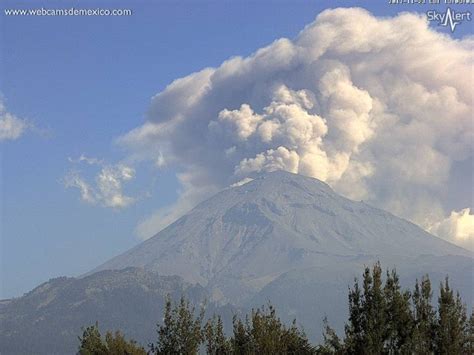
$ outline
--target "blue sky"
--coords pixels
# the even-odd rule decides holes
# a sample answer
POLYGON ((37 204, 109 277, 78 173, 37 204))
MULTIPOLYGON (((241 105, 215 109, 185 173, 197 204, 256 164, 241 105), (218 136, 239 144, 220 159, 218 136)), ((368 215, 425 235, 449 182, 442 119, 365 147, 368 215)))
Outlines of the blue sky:
MULTIPOLYGON (((7 111, 26 120, 36 126, 18 139, 1 143, 1 298, 18 296, 50 278, 62 275, 79 275, 138 243, 135 231, 137 224, 156 209, 171 204, 178 196, 179 185, 173 168, 159 169, 145 163, 137 164, 137 177, 127 188, 139 195, 150 194, 126 209, 116 210, 84 203, 74 189, 66 189, 62 181, 73 166, 68 160, 84 154, 114 163, 124 158, 123 148, 115 143, 116 138, 141 125, 152 96, 161 91, 175 79, 210 66, 218 66, 227 58, 238 55, 245 56, 281 37, 293 38, 323 10, 329 7, 361 6, 380 16, 390 16, 404 10, 425 12, 429 7, 390 5, 385 1, 240 1, 155 1, 73 2, 35 1, 34 7, 60 8, 74 6, 82 8, 108 7, 133 9, 133 17, 5 17, 3 8, 29 8, 33 2, 4 0, 1 5, 0 28, 1 57, 0 88, 7 111)), ((472 33, 472 23, 460 25, 453 36, 460 37, 472 33)))

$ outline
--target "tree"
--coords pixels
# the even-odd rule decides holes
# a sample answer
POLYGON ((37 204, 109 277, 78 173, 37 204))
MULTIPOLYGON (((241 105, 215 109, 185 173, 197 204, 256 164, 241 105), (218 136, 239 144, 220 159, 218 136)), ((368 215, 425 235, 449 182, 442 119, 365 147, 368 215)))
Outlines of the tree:
MULTIPOLYGON (((387 319, 388 315, 387 296, 391 297, 392 300, 390 304, 394 309, 400 307, 403 302, 401 296, 399 296, 398 278, 395 273, 391 273, 391 280, 389 285, 384 290, 381 276, 382 270, 379 261, 372 268, 366 267, 363 275, 362 288, 361 290, 357 279, 355 279, 353 288, 349 290, 349 319, 345 326, 344 352, 348 354, 383 354, 385 349, 385 345, 390 332, 387 331, 388 324, 387 319), (395 301, 401 304, 394 304, 395 301)), ((397 335, 398 327, 392 322, 391 326, 395 332, 397 335)))
POLYGON ((124 336, 120 331, 116 331, 115 333, 107 332, 104 340, 101 335, 97 323, 96 324, 88 327, 83 331, 82 337, 79 337, 80 344, 78 354, 83 355, 146 355, 145 349, 137 344, 134 340, 127 341, 124 336))
POLYGON ((384 345, 386 330, 385 328, 386 324, 385 300, 382 288, 382 271, 379 261, 373 267, 371 273, 369 268, 366 268, 364 273, 363 282, 362 322, 364 334, 365 348, 367 354, 382 354, 384 349, 384 345))
POLYGON ((474 354, 474 309, 473 309, 470 316, 469 321, 467 328, 467 340, 465 346, 465 353, 468 354, 474 354))
POLYGON ((438 320, 436 330, 436 353, 443 354, 461 354, 468 340, 467 317, 465 307, 458 292, 455 298, 453 291, 450 287, 448 278, 446 278, 445 283, 440 285, 440 294, 438 300, 438 320))
POLYGON ((432 296, 431 283, 428 275, 421 277, 421 284, 416 279, 415 289, 412 298, 414 327, 412 337, 412 349, 416 354, 425 355, 432 354, 434 350, 436 323, 436 313, 432 305, 432 296))
MULTIPOLYGON (((359 280, 355 279, 353 289, 349 289, 349 293, 348 297, 349 301, 349 319, 345 326, 345 332, 346 336, 345 343, 345 348, 348 354, 362 354, 365 347, 365 335, 363 321, 364 310, 362 304, 362 296, 358 281, 359 280)), ((327 334, 331 338, 331 334, 327 334)))
POLYGON ((283 326, 279 318, 276 317, 276 312, 273 306, 270 305, 268 309, 263 308, 252 311, 251 320, 251 327, 247 330, 250 334, 257 352, 267 354, 275 353, 283 347, 282 340, 283 326))
POLYGON ((251 354, 255 352, 254 346, 251 335, 247 330, 251 328, 247 314, 245 324, 241 319, 234 315, 233 320, 233 336, 230 341, 232 349, 232 353, 238 355, 251 354))
POLYGON ((176 321, 174 315, 174 311, 172 307, 172 303, 170 298, 167 298, 165 306, 164 316, 163 321, 163 325, 158 325, 158 339, 157 344, 151 344, 151 353, 162 354, 173 352, 172 351, 178 347, 175 331, 176 329, 176 321))
POLYGON ((105 342, 108 350, 108 354, 113 355, 146 355, 147 353, 144 348, 138 345, 136 341, 132 340, 127 341, 124 336, 119 330, 114 333, 108 331, 105 336, 105 342))
POLYGON ((400 352, 405 353, 410 352, 414 321, 412 315, 410 308, 410 301, 411 295, 409 291, 402 291, 399 282, 399 278, 394 268, 390 273, 388 269, 384 288, 385 308, 385 320, 384 349, 384 353, 391 354, 400 352))
POLYGON ((323 320, 324 327, 323 338, 324 340, 322 345, 318 345, 315 350, 316 354, 324 355, 335 354, 344 354, 350 352, 344 348, 344 344, 342 343, 335 330, 329 326, 329 323, 326 316, 323 320))
POLYGON ((315 350, 309 341, 303 329, 300 329, 297 325, 294 319, 291 325, 288 329, 283 328, 284 332, 283 333, 282 342, 285 346, 286 350, 286 354, 314 354, 315 350))
POLYGON ((98 322, 94 325, 86 327, 88 328, 83 329, 83 333, 82 337, 79 337, 80 344, 78 354, 83 355, 108 355, 108 350, 102 339, 100 332, 99 333, 98 322))
POLYGON ((252 311, 251 316, 246 318, 245 324, 235 316, 233 322, 234 333, 231 341, 233 354, 309 354, 313 354, 314 350, 303 331, 297 326, 295 321, 287 328, 277 316, 275 308, 271 305, 264 307, 252 311))
POLYGON ((206 343, 207 354, 214 355, 224 355, 231 354, 231 343, 227 339, 224 332, 222 320, 220 316, 214 316, 213 318, 209 319, 204 328, 204 339, 206 343))
POLYGON ((158 325, 158 339, 156 344, 150 344, 151 352, 155 354, 184 354, 189 355, 198 353, 200 345, 203 340, 203 335, 201 329, 202 323, 204 316, 204 308, 202 308, 198 316, 195 316, 195 308, 182 296, 179 303, 174 308, 169 297, 166 302, 164 319, 162 325, 158 325))

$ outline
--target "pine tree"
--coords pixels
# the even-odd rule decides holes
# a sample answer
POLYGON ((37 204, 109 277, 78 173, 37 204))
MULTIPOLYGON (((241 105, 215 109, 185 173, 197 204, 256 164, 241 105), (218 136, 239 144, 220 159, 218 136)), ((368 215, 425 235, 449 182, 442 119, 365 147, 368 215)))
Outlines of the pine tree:
POLYGON ((233 354, 314 354, 314 350, 303 331, 297 326, 295 321, 287 328, 277 316, 274 307, 270 305, 267 307, 263 307, 256 310, 252 310, 250 317, 246 317, 245 325, 241 320, 234 317, 234 335, 231 341, 233 354))
POLYGON ((231 354, 231 346, 230 342, 226 339, 224 331, 223 326, 222 320, 220 316, 214 316, 213 318, 209 319, 204 328, 204 337, 206 345, 207 354, 214 355, 224 355, 231 354))
POLYGON ((412 339, 412 349, 416 354, 425 355, 432 354, 434 350, 435 346, 436 313, 432 305, 432 296, 431 283, 428 275, 421 278, 421 284, 416 280, 415 289, 412 297, 413 307, 414 307, 413 311, 414 327, 412 339))
POLYGON ((108 355, 108 350, 105 344, 104 344, 98 327, 98 323, 95 324, 84 329, 82 337, 79 337, 80 344, 78 354, 81 355, 108 355))
POLYGON ((195 310, 183 296, 178 304, 174 308, 168 298, 165 308, 165 313, 162 325, 158 325, 158 337, 157 344, 150 344, 151 353, 160 354, 184 354, 189 355, 197 353, 202 342, 203 338, 201 327, 204 315, 204 309, 202 309, 199 315, 195 317, 195 310))
POLYGON ((386 334, 384 335, 385 341, 385 346, 384 353, 392 354, 400 352, 404 353, 408 353, 410 349, 413 329, 413 320, 410 308, 410 300, 411 296, 409 291, 402 292, 399 282, 399 278, 394 268, 391 272, 387 271, 387 277, 384 288, 385 306, 385 324, 386 334))
MULTIPOLYGON (((372 268, 366 267, 363 275, 362 290, 360 289, 358 281, 355 280, 353 288, 349 290, 349 317, 348 322, 345 326, 345 335, 343 353, 352 354, 376 354, 409 353, 412 346, 412 338, 414 322, 410 307, 411 295, 409 291, 402 291, 399 282, 399 278, 395 270, 387 273, 387 279, 384 286, 381 277, 382 271, 380 263, 376 263, 372 268)), ((331 337, 326 336, 326 349, 331 348, 337 353, 337 342, 335 337, 326 331, 331 337)))
POLYGON ((467 332, 466 328, 467 322, 466 310, 459 295, 459 292, 455 298, 453 291, 450 287, 448 278, 446 278, 444 285, 441 282, 440 289, 440 295, 438 299, 438 322, 436 330, 436 352, 443 355, 454 354, 461 354, 467 342, 466 336, 467 332))
POLYGON ((385 318, 386 314, 385 309, 385 301, 382 288, 382 277, 381 279, 382 270, 379 262, 373 265, 372 272, 367 267, 364 273, 363 286, 362 321, 364 334, 365 348, 367 354, 382 354, 384 349, 385 336, 386 332, 385 325, 386 325, 385 318))
POLYGON ((151 344, 151 352, 157 354, 163 354, 170 353, 176 349, 177 349, 177 341, 175 332, 176 326, 176 321, 174 315, 174 311, 172 307, 172 303, 170 298, 168 297, 166 301, 164 315, 163 320, 163 324, 158 326, 158 340, 157 344, 151 344))
POLYGON ((316 354, 326 355, 327 354, 345 354, 346 352, 344 348, 344 345, 334 329, 330 327, 326 316, 323 320, 324 328, 323 337, 324 341, 322 345, 317 346, 315 350, 316 354))
POLYGON ((139 345, 136 341, 132 340, 126 340, 124 336, 120 331, 116 331, 115 333, 107 332, 105 338, 105 342, 108 350, 108 354, 113 355, 145 355, 147 354, 144 348, 139 345))
POLYGON ((99 332, 98 323, 85 329, 82 337, 79 337, 80 343, 78 354, 83 355, 145 355, 147 354, 144 348, 140 346, 133 340, 127 341, 124 336, 120 331, 116 331, 115 333, 107 332, 104 340, 99 332))
POLYGON ((249 321, 247 315, 245 325, 243 321, 235 316, 233 318, 233 336, 231 340, 232 352, 233 354, 238 355, 251 354, 254 352, 254 348, 251 337, 247 330, 250 329, 249 321))
POLYGON ((294 320, 291 325, 288 329, 283 328, 283 335, 281 340, 287 354, 299 354, 303 355, 306 354, 314 354, 315 349, 310 343, 306 336, 305 332, 296 325, 296 320, 294 320))
POLYGON ((279 318, 276 317, 275 309, 271 305, 267 311, 264 306, 262 309, 253 310, 251 316, 251 326, 248 330, 255 345, 257 353, 272 354, 279 351, 283 345, 281 342, 282 325, 279 318))
POLYGON ((349 289, 349 318, 348 322, 345 326, 345 333, 346 337, 345 342, 345 347, 348 354, 362 354, 365 346, 365 335, 363 325, 363 320, 362 297, 357 279, 355 279, 353 289, 349 289))
POLYGON ((465 353, 468 354, 474 354, 474 309, 473 309, 469 318, 468 324, 466 328, 466 334, 465 353))

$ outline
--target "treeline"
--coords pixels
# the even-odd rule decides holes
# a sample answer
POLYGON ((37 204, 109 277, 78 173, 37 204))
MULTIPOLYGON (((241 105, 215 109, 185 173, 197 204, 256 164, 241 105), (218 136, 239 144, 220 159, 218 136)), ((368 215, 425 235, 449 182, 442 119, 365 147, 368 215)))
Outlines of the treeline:
POLYGON ((387 272, 384 285, 382 279, 382 270, 378 262, 372 269, 366 268, 363 277, 362 286, 356 281, 349 291, 349 317, 345 327, 345 339, 340 339, 332 328, 326 322, 324 338, 324 344, 317 348, 320 354, 460 354, 474 354, 474 313, 468 319, 466 308, 461 299, 460 295, 450 288, 448 278, 440 286, 437 310, 432 305, 432 287, 428 276, 423 277, 419 283, 417 279, 413 292, 401 289, 396 271, 387 272))
POLYGON ((387 271, 384 281, 381 265, 377 263, 371 268, 365 268, 361 284, 356 279, 353 286, 349 291, 349 316, 345 326, 344 337, 339 337, 325 319, 324 343, 317 345, 311 345, 304 331, 294 322, 290 325, 285 325, 277 315, 274 306, 264 307, 254 310, 243 319, 234 315, 232 335, 227 336, 224 331, 223 320, 217 315, 206 321, 203 308, 198 312, 184 297, 175 305, 171 300, 167 300, 162 322, 157 325, 157 342, 148 345, 146 349, 132 340, 126 340, 121 332, 107 333, 105 337, 101 336, 97 324, 84 329, 83 335, 79 337, 80 343, 78 354, 87 355, 196 354, 200 352, 213 355, 226 354, 365 354, 369 355, 388 354, 474 354, 474 313, 469 317, 459 294, 452 291, 447 278, 441 285, 436 308, 432 304, 432 285, 427 275, 417 282, 412 292, 401 289, 398 276, 395 270, 387 271))

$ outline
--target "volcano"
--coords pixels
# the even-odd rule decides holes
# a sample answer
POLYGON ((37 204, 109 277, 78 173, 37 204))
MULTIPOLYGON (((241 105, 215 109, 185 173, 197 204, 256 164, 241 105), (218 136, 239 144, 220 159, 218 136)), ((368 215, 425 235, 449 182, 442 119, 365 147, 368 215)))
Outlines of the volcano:
POLYGON ((0 301, 0 353, 74 354, 81 327, 97 321, 108 329, 123 329, 126 335, 146 344, 153 340, 155 324, 160 318, 166 294, 177 299, 182 294, 196 304, 207 298, 210 311, 222 314, 230 327, 232 315, 271 302, 284 322, 296 319, 312 341, 321 341, 323 317, 327 316, 331 324, 341 333, 347 316, 347 289, 363 271, 364 267, 380 261, 384 268, 397 268, 402 286, 412 288, 416 280, 429 273, 436 296, 436 284, 449 275, 451 288, 458 289, 467 305, 472 305, 474 264, 471 252, 436 237, 409 222, 361 201, 352 201, 337 194, 327 184, 312 178, 279 171, 263 174, 243 185, 228 188, 202 203, 151 238, 96 268, 82 277, 50 280, 18 299, 0 301))
POLYGON ((360 201, 352 201, 337 194, 326 184, 316 179, 281 171, 262 174, 254 180, 243 185, 226 189, 201 204, 147 241, 103 264, 93 271, 121 269, 128 267, 139 267, 165 275, 178 275, 187 282, 201 285, 209 289, 216 301, 243 304, 266 286, 288 272, 295 273, 315 267, 322 267, 374 260, 387 261, 392 265, 408 259, 415 260, 424 257, 460 256, 469 257, 471 253, 432 235, 413 224, 360 201))

